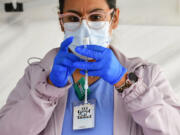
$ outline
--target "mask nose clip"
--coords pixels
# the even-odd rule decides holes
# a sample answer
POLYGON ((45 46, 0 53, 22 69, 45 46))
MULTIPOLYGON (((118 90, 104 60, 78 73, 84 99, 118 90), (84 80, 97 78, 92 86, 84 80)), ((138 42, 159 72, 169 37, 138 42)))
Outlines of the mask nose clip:
POLYGON ((88 21, 85 17, 85 19, 82 19, 81 25, 86 26, 86 24, 88 28, 88 21))
POLYGON ((83 36, 88 37, 89 37, 89 36, 91 33, 91 31, 89 27, 86 19, 83 19, 80 27, 81 27, 82 30, 85 35, 83 36))

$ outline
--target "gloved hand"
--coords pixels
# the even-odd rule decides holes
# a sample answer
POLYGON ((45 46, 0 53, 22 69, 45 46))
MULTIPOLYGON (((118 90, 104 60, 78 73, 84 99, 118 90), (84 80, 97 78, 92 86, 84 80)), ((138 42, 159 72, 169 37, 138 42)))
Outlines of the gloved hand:
POLYGON ((52 71, 50 73, 49 78, 54 85, 58 87, 63 87, 67 84, 68 78, 68 76, 72 74, 75 70, 76 68, 73 67, 73 62, 80 60, 78 57, 73 54, 68 52, 68 46, 72 43, 73 39, 73 37, 70 37, 68 38, 62 42, 61 46, 58 53, 57 54, 54 60, 53 67, 52 66, 52 71))
POLYGON ((88 75, 91 76, 98 76, 102 78, 106 81, 113 85, 120 81, 127 71, 127 69, 120 64, 120 63, 114 54, 111 49, 95 45, 87 45, 87 48, 83 47, 85 46, 80 46, 76 47, 75 51, 80 54, 92 58, 97 61, 93 62, 85 62, 87 61, 81 62, 77 62, 73 63, 73 66, 77 68, 82 69, 82 71, 80 71, 80 73, 85 74, 85 70, 88 70, 88 75))

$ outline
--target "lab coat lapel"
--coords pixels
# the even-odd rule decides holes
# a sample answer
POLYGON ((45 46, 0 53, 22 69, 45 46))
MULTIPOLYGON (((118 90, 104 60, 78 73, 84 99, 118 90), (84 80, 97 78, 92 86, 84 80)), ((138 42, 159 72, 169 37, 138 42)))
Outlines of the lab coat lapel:
MULTIPOLYGON (((117 135, 130 135, 131 133, 131 129, 133 121, 133 120, 130 113, 127 111, 125 103, 120 93, 114 88, 114 131, 113 129, 114 133, 112 134, 117 135)), ((146 64, 146 62, 139 58, 128 58, 124 55, 116 48, 115 48, 112 46, 110 46, 110 48, 114 53, 117 58, 118 59, 122 66, 126 67, 128 72, 134 72, 136 68, 140 67, 141 66, 146 64)))
MULTIPOLYGON (((59 99, 58 102, 58 103, 52 115, 52 119, 54 119, 50 122, 54 122, 50 124, 51 126, 52 127, 48 129, 50 130, 55 130, 50 132, 52 133, 55 132, 55 135, 60 135, 62 131, 63 121, 64 120, 64 116, 66 105, 68 93, 68 91, 67 91, 64 96, 59 99)), ((47 53, 43 59, 42 59, 40 64, 42 67, 42 68, 46 69, 46 71, 50 73, 51 70, 53 65, 54 59, 58 52, 59 48, 56 48, 47 53)))

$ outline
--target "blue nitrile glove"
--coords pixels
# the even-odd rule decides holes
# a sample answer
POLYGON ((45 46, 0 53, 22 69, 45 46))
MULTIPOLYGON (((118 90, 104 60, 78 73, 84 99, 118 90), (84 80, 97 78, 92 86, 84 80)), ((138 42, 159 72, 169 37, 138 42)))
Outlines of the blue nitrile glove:
POLYGON ((95 45, 87 45, 87 48, 83 47, 85 46, 80 46, 76 47, 75 51, 80 54, 92 58, 97 61, 93 62, 76 62, 72 65, 77 68, 82 69, 82 71, 80 71, 80 73, 85 74, 85 70, 88 70, 88 75, 91 76, 98 76, 102 78, 111 84, 115 84, 119 81, 120 81, 127 71, 127 69, 120 64, 120 63, 114 54, 111 49, 95 45))
POLYGON ((73 37, 70 37, 68 38, 62 42, 61 46, 58 53, 57 54, 54 60, 53 66, 51 72, 49 76, 49 78, 54 85, 58 87, 62 87, 66 85, 68 80, 68 76, 72 74, 75 70, 77 68, 72 67, 73 63, 74 62, 80 60, 78 57, 73 54, 68 52, 68 46, 72 43, 73 39, 73 37))

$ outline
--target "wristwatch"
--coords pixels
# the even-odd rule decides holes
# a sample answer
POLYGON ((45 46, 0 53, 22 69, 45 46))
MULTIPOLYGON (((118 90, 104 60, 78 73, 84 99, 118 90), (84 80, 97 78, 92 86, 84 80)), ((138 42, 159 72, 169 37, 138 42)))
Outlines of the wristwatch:
POLYGON ((130 72, 132 73, 128 73, 126 79, 125 83, 118 88, 115 89, 117 89, 119 93, 121 93, 125 90, 124 89, 131 87, 130 86, 138 81, 138 78, 134 72, 130 72))

